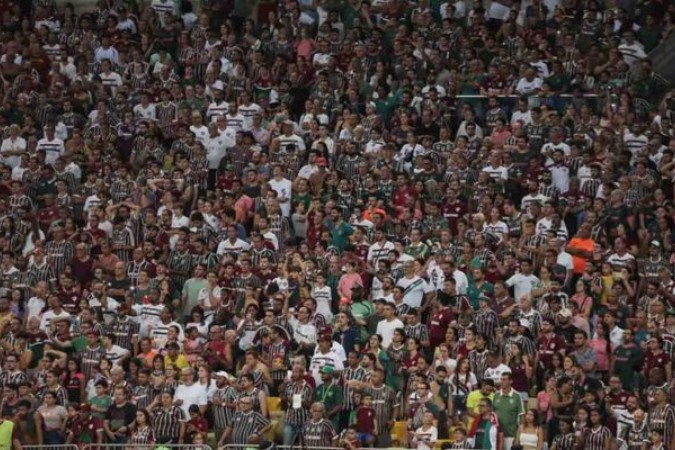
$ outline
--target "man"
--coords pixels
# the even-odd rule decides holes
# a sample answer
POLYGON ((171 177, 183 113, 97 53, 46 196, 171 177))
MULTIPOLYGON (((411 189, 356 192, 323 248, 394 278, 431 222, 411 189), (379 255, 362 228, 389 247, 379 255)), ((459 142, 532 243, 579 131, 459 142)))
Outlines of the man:
POLYGON ((577 330, 574 334, 574 349, 570 354, 574 357, 576 361, 583 369, 586 374, 593 376, 595 371, 595 367, 597 360, 597 352, 587 344, 588 337, 585 331, 581 330, 577 330))
POLYGON ((186 417, 190 417, 189 412, 189 407, 195 403, 199 408, 202 415, 206 412, 208 402, 207 398, 206 389, 194 381, 194 370, 188 367, 181 370, 181 377, 182 383, 176 389, 174 397, 174 404, 180 407, 184 412, 186 417))
POLYGON ((311 405, 311 419, 304 423, 302 430, 304 442, 303 445, 309 448, 319 448, 332 446, 337 436, 334 428, 331 422, 324 418, 325 406, 322 402, 317 401, 311 405))
POLYGON ((254 400, 251 397, 245 396, 240 398, 238 403, 239 409, 235 415, 232 424, 226 427, 222 437, 218 443, 219 448, 229 439, 231 444, 238 446, 245 446, 248 444, 258 444, 265 432, 270 429, 272 424, 270 420, 259 412, 253 410, 253 404, 254 400))
POLYGON ((502 447, 501 443, 503 439, 503 435, 500 429, 498 416, 493 411, 493 403, 488 399, 482 399, 479 404, 480 418, 474 422, 474 425, 468 434, 474 442, 474 448, 485 450, 500 450, 504 448, 510 449, 511 447, 502 447))
POLYGON ((127 395, 126 390, 122 387, 114 387, 113 402, 109 407, 104 420, 104 429, 108 438, 112 443, 119 444, 126 444, 129 433, 135 423, 136 411, 136 407, 127 401, 127 395))
POLYGON ((520 262, 520 271, 509 278, 506 283, 509 287, 513 287, 514 291, 514 297, 519 299, 525 295, 530 295, 530 294, 539 280, 532 272, 532 261, 529 259, 522 259, 520 262))
POLYGON ((485 379, 490 379, 494 381, 495 386, 500 386, 501 380, 502 375, 506 373, 511 373, 510 367, 504 364, 501 359, 499 351, 490 351, 487 356, 487 367, 482 377, 485 379))
POLYGON ((563 336, 555 333, 554 328, 554 321, 551 317, 541 320, 541 331, 537 343, 537 350, 535 354, 534 366, 539 380, 543 379, 544 374, 552 364, 553 355, 557 353, 564 358, 567 348, 567 344, 563 336))
POLYGON ((320 402, 325 409, 325 416, 331 423, 334 429, 340 429, 340 413, 343 409, 343 393, 339 386, 335 385, 334 378, 335 369, 330 365, 326 365, 320 369, 321 383, 316 389, 314 397, 315 402, 320 402))
POLYGON ((381 320, 377 325, 376 334, 381 337, 382 348, 387 349, 393 340, 394 331, 399 328, 404 328, 403 322, 395 316, 396 306, 394 302, 388 302, 384 308, 384 320, 381 320))
POLYGON ((372 373, 372 385, 364 391, 372 396, 373 401, 372 403, 375 410, 375 416, 377 424, 376 435, 377 447, 389 447, 391 444, 391 436, 390 432, 393 424, 393 418, 396 417, 396 408, 398 408, 397 395, 391 387, 384 385, 385 373, 381 368, 375 368, 372 373))
POLYGON ((669 403, 668 394, 667 390, 663 388, 657 388, 654 393, 655 405, 649 418, 649 428, 650 432, 657 431, 663 434, 663 441, 666 447, 671 449, 675 448, 675 407, 669 403))
POLYGON ((499 428, 503 434, 505 448, 510 449, 516 436, 522 415, 525 411, 522 398, 512 387, 512 373, 503 373, 501 377, 501 383, 500 390, 495 394, 494 401, 494 410, 499 420, 499 428))
POLYGON ((489 399, 491 402, 494 398, 495 384, 493 380, 488 378, 481 380, 480 389, 476 389, 469 393, 466 400, 466 407, 468 419, 467 422, 468 429, 471 429, 475 426, 475 422, 481 417, 480 405, 483 399, 489 399))
POLYGON ((634 330, 628 329, 623 332, 623 343, 614 350, 614 359, 613 357, 610 373, 619 377, 624 389, 632 389, 634 382, 634 378, 637 372, 635 368, 642 364, 644 357, 642 349, 635 343, 634 330))
POLYGON ((302 366, 294 365, 291 371, 291 380, 280 389, 282 403, 285 407, 283 442, 284 446, 290 446, 294 444, 298 435, 307 419, 309 414, 309 410, 313 396, 313 389, 305 379, 305 370, 302 366))

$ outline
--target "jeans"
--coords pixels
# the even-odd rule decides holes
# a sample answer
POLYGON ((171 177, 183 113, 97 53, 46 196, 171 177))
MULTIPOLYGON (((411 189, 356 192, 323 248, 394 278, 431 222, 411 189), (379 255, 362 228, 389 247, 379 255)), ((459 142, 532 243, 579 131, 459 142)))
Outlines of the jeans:
POLYGON ((292 446, 295 442, 301 430, 301 426, 288 424, 285 423, 283 433, 283 445, 289 447, 287 446, 292 446))
POLYGON ((57 430, 45 430, 43 436, 44 445, 61 445, 65 444, 65 436, 61 431, 57 430))

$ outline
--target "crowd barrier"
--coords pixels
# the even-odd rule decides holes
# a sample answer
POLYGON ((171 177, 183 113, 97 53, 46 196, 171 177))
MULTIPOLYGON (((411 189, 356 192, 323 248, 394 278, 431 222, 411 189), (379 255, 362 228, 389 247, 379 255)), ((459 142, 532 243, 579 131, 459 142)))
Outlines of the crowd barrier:
MULTIPOLYGON (((56 450, 156 450, 160 449, 175 450, 214 450, 211 446, 207 445, 183 444, 114 444, 88 444, 83 446, 79 449, 75 446, 68 446, 72 448, 64 449, 53 449, 56 450)), ((40 450, 46 447, 44 446, 36 446, 36 450, 40 450)))
POLYGON ((23 445, 22 443, 21 448, 23 450, 79 450, 77 446, 73 444, 55 445, 23 445))
MULTIPOLYGON (((299 444, 292 446, 276 445, 272 448, 282 450, 344 450, 344 447, 315 447, 303 446, 299 444)), ((259 448, 254 445, 228 444, 218 448, 215 450, 246 450, 259 448)), ((368 448, 368 450, 409 450, 409 448, 397 446, 393 447, 381 448, 368 448)), ((442 440, 436 443, 435 449, 441 449, 443 444, 451 442, 450 441, 442 440)), ((455 450, 474 450, 469 448, 464 449, 452 449, 455 450)))

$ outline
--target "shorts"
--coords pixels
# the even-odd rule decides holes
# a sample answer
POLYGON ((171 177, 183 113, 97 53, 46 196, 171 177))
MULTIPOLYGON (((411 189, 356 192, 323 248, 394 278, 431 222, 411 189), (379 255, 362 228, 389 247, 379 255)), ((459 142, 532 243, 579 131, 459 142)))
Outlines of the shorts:
POLYGON ((373 440, 374 440, 374 435, 367 433, 358 433, 358 438, 362 446, 363 445, 369 443, 367 442, 369 438, 373 440))

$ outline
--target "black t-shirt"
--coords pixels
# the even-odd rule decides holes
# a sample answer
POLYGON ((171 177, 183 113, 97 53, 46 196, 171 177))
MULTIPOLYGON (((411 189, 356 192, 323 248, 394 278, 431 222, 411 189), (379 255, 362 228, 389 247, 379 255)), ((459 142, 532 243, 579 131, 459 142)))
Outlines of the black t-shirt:
POLYGON ((106 420, 108 420, 110 424, 110 430, 115 431, 123 426, 127 426, 135 420, 136 408, 133 404, 127 402, 120 406, 119 406, 114 403, 110 405, 106 414, 106 420))
MULTIPOLYGON (((123 289, 126 293, 131 286, 131 280, 126 276, 123 280, 118 280, 114 278, 109 281, 109 288, 114 289, 123 289)), ((111 296, 112 298, 121 303, 125 302, 125 295, 119 296, 111 296)))

